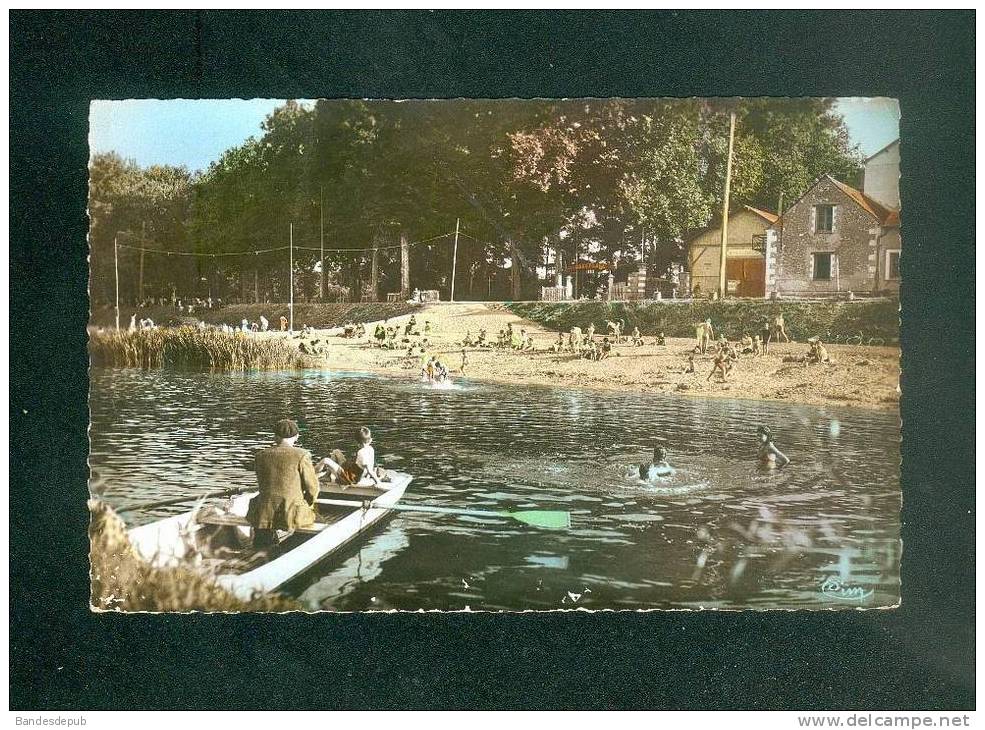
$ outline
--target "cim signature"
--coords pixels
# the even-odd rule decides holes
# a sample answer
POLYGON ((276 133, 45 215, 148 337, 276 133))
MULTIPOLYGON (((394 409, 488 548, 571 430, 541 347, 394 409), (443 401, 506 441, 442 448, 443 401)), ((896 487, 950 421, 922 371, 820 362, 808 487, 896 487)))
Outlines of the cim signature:
POLYGON ((838 579, 833 577, 829 577, 821 584, 820 591, 824 596, 842 600, 856 600, 861 601, 869 597, 873 594, 873 590, 867 590, 860 586, 854 585, 847 585, 838 579))

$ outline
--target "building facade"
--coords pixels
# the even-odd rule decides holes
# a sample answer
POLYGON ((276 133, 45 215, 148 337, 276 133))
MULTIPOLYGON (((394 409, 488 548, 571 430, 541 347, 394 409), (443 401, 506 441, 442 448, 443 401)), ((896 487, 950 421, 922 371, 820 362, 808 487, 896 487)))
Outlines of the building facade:
MULTIPOLYGON (((778 221, 778 215, 748 206, 743 206, 729 213, 726 272, 726 281, 730 296, 747 297, 765 297, 767 282, 765 248, 767 229, 778 221)), ((721 257, 721 223, 695 233, 687 239, 691 291, 694 296, 707 296, 719 289, 721 257)))
POLYGON ((860 191, 827 175, 822 177, 768 229, 766 244, 766 281, 768 293, 797 296, 838 296, 852 292, 859 295, 884 295, 898 292, 900 281, 900 258, 901 250, 898 183, 899 175, 899 145, 897 140, 867 159, 864 173, 865 189, 860 191))
POLYGON ((864 194, 886 208, 891 210, 900 208, 899 188, 900 166, 900 140, 896 140, 868 158, 865 163, 863 189, 864 194))

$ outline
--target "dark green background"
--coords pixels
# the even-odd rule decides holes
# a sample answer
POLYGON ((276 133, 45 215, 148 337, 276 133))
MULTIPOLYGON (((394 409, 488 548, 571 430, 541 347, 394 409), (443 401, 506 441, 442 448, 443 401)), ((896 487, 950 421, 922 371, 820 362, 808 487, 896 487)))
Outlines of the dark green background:
POLYGON ((829 708, 970 708, 974 706, 974 12, 566 13, 564 12, 98 13, 12 11, 10 15, 11 132, 10 489, 10 708, 262 708, 829 708), (87 112, 90 98, 567 96, 849 95, 898 97, 902 108, 903 362, 904 598, 899 610, 831 613, 553 613, 533 615, 100 615, 89 613, 86 513, 87 448, 86 261, 87 112))

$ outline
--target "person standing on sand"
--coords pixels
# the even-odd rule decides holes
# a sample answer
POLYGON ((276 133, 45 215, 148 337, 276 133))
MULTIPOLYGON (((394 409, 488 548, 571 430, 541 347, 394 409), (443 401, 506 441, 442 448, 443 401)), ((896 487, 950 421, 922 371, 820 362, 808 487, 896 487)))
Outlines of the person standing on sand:
POLYGON ((461 366, 460 371, 462 375, 465 375, 467 367, 469 363, 466 350, 463 348, 461 352, 462 358, 461 366))
POLYGON ((714 336, 714 331, 710 317, 703 322, 699 323, 696 327, 696 336, 698 343, 698 347, 702 355, 706 354, 708 347, 714 336))
POLYGON ((265 332, 269 331, 269 322, 262 313, 259 318, 260 331, 265 332))
POLYGON ((721 372, 722 382, 726 382, 733 367, 733 363, 737 358, 735 351, 729 344, 720 347, 716 353, 714 360, 713 369, 709 374, 707 380, 709 382, 716 372, 721 372))
POLYGON ((765 321, 762 327, 761 334, 761 349, 763 355, 769 355, 769 347, 773 334, 771 325, 769 321, 765 321))
POLYGON ((768 427, 762 425, 757 428, 757 438, 759 442, 758 455, 759 463, 763 466, 769 468, 781 468, 790 463, 790 459, 780 451, 774 444, 772 432, 768 427))
POLYGON ((294 420, 284 419, 276 424, 274 431, 276 444, 257 453, 254 464, 260 493, 250 501, 247 513, 247 519, 254 530, 254 547, 266 547, 277 544, 277 530, 289 531, 310 526, 315 522, 316 514, 313 508, 319 492, 319 484, 309 451, 295 447, 300 434, 297 424, 294 420))
POLYGON ((785 342, 789 343, 790 339, 785 330, 784 316, 783 316, 782 311, 777 313, 773 320, 773 330, 772 328, 773 339, 776 339, 778 343, 781 336, 783 336, 785 342))

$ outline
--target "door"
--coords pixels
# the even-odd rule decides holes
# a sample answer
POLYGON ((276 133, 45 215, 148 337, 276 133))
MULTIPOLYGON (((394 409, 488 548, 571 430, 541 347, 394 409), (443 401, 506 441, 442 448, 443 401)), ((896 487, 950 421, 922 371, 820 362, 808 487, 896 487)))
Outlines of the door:
POLYGON ((727 260, 726 273, 727 280, 739 282, 734 294, 738 297, 748 297, 753 298, 765 296, 765 260, 762 256, 753 258, 731 258, 727 260))

